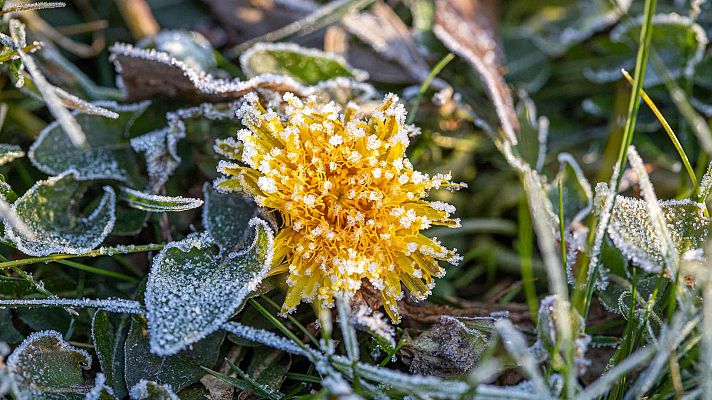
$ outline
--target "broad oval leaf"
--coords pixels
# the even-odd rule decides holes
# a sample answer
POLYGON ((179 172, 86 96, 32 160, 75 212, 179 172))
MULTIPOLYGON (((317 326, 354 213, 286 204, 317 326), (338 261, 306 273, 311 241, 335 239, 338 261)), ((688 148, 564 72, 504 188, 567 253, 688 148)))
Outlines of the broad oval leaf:
POLYGON ((152 355, 149 342, 149 331, 145 317, 134 314, 131 318, 131 325, 125 343, 125 363, 126 367, 124 376, 127 387, 132 388, 142 380, 149 380, 157 383, 170 385, 175 391, 179 391, 188 386, 199 381, 201 377, 206 374, 202 367, 210 368, 217 362, 220 351, 220 347, 225 336, 224 331, 216 332, 204 339, 194 344, 190 348, 171 356, 152 355))
POLYGON ((252 198, 235 193, 223 193, 206 183, 203 187, 205 203, 202 215, 203 226, 220 250, 227 251, 234 249, 240 244, 245 242, 247 238, 252 232, 246 228, 252 218, 260 216, 259 208, 252 198))
POLYGON ((564 3, 559 7, 547 7, 528 21, 527 28, 534 33, 533 39, 542 50, 553 56, 559 56, 566 52, 570 47, 587 39, 597 32, 601 31, 614 24, 627 12, 631 5, 632 0, 576 0, 564 3))
POLYGON ((186 198, 178 196, 169 196, 155 195, 124 187, 121 187, 121 198, 127 202, 129 206, 140 210, 152 212, 184 211, 200 207, 203 203, 202 199, 186 198))
POLYGON ((363 71, 352 68, 342 57, 315 49, 306 48, 290 43, 258 43, 242 54, 240 58, 240 63, 243 71, 248 78, 252 78, 261 74, 268 74, 287 75, 306 85, 312 85, 324 81, 340 77, 352 78, 358 80, 363 80, 367 78, 367 74, 363 71))
POLYGON ((128 183, 139 184, 136 157, 128 142, 128 132, 134 121, 148 108, 148 102, 125 105, 107 102, 98 104, 116 111, 120 116, 116 119, 109 119, 99 116, 83 114, 74 111, 73 115, 86 134, 87 148, 76 147, 62 128, 56 121, 51 123, 42 131, 29 150, 29 158, 37 168, 50 175, 59 174, 69 169, 75 169, 77 178, 82 180, 103 179, 110 179, 128 183))
POLYGON ((162 385, 152 381, 142 380, 130 389, 129 395, 131 400, 179 400, 179 398, 173 391, 172 387, 169 385, 162 385))
POLYGON ((151 339, 151 352, 160 355, 171 355, 200 340, 219 329, 233 314, 250 292, 254 290, 266 275, 271 263, 273 248, 273 232, 265 221, 253 217, 248 226, 257 230, 252 245, 239 252, 229 251, 221 252, 207 232, 193 235, 183 240, 169 244, 155 257, 148 279, 145 299, 151 339))
POLYGON ((31 335, 9 356, 7 363, 9 374, 20 392, 21 398, 36 399, 84 399, 87 392, 91 390, 92 384, 84 378, 84 371, 90 369, 92 362, 92 357, 85 351, 74 347, 64 341, 60 333, 53 331, 41 331, 31 335))
MULTIPOLYGON (((663 244, 658 238, 646 205, 645 201, 617 195, 608 228, 608 233, 614 244, 626 258, 630 259, 633 263, 649 272, 659 272, 665 264, 662 248, 663 244)), ((659 202, 665 220, 673 243, 678 254, 682 254, 689 250, 700 248, 710 233, 710 219, 704 216, 704 205, 690 200, 665 200, 659 202)))
MULTIPOLYGON (((670 79, 677 79, 682 76, 690 78, 695 74, 695 69, 702 59, 707 45, 708 39, 703 29, 691 19, 673 13, 655 15, 652 20, 655 27, 652 31, 651 45, 656 51, 649 62, 646 72, 644 86, 648 87, 660 84, 667 78, 657 65, 652 58, 657 57, 662 61, 670 79)), ((595 82, 609 82, 621 79, 621 67, 633 72, 635 65, 635 59, 630 56, 630 50, 638 48, 642 18, 638 18, 622 24, 611 31, 609 44, 621 46, 628 49, 622 49, 616 54, 600 58, 601 66, 583 70, 585 77, 595 82)), ((609 52, 616 50, 614 45, 609 52)))
POLYGON ((18 158, 24 157, 25 153, 20 147, 16 145, 0 143, 0 166, 4 165, 18 158))
POLYGON ((99 245, 112 230, 115 222, 115 194, 111 187, 105 185, 103 195, 91 213, 85 216, 77 214, 74 209, 88 183, 79 180, 78 173, 74 170, 69 170, 56 177, 52 177, 44 181, 39 181, 14 203, 12 209, 28 228, 32 236, 26 235, 7 224, 5 228, 5 234, 25 255, 42 256, 54 253, 80 254, 90 251, 99 245))

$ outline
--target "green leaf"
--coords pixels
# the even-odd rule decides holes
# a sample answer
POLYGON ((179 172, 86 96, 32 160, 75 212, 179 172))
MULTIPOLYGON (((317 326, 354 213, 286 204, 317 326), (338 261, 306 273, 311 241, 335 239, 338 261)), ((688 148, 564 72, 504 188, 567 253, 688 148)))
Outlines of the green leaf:
POLYGON ((17 198, 16 193, 12 190, 11 186, 7 183, 2 175, 0 175, 0 199, 4 200, 10 203, 14 202, 17 198))
POLYGON ((55 331, 42 331, 31 335, 8 357, 7 364, 10 375, 22 396, 33 399, 68 399, 84 399, 85 395, 93 386, 84 376, 84 371, 90 369, 92 361, 91 357, 86 351, 76 348, 65 342, 60 334, 55 331))
POLYGON ((258 383, 277 391, 281 386, 291 365, 291 360, 288 354, 277 350, 262 347, 254 350, 262 355, 259 357, 252 357, 251 361, 246 371, 247 375, 253 378, 258 383))
POLYGON ((526 26, 533 34, 534 40, 542 50, 553 56, 559 56, 566 52, 570 47, 587 39, 596 33, 616 23, 620 17, 626 13, 632 2, 631 0, 575 0, 577 1, 564 2, 562 6, 557 6, 546 7, 527 22, 526 26))
POLYGON ((341 77, 363 80, 365 73, 350 67, 346 61, 339 56, 331 54, 315 49, 306 48, 290 43, 260 43, 255 45, 240 56, 240 63, 245 75, 250 78, 263 74, 287 75, 304 84, 311 85, 334 78, 341 77))
POLYGON ((123 398, 127 393, 126 384, 123 377, 124 369, 123 345, 126 333, 125 326, 126 319, 122 319, 119 328, 115 330, 111 323, 108 312, 99 310, 95 312, 92 322, 92 335, 94 347, 103 373, 107 384, 113 391, 117 398, 123 398))
POLYGON ((151 212, 184 211, 199 207, 203 204, 203 200, 192 198, 186 198, 178 196, 164 196, 151 194, 124 187, 121 187, 121 198, 127 202, 130 207, 141 210, 151 212))
POLYGON ((214 333, 203 340, 194 343, 190 350, 182 351, 172 356, 159 356, 151 353, 150 349, 148 327, 146 319, 141 316, 133 315, 131 325, 125 344, 125 362, 127 367, 125 373, 125 379, 127 386, 132 388, 142 380, 150 380, 160 384, 169 384, 176 392, 198 381, 205 373, 201 367, 203 366, 212 367, 217 361, 221 344, 225 335, 222 331, 214 333))
POLYGON ((0 143, 0 166, 4 165, 16 159, 24 156, 25 154, 24 152, 19 146, 15 145, 0 143))
MULTIPOLYGON (((617 195, 608 228, 608 233, 615 246, 621 251, 624 256, 638 266, 649 272, 659 272, 665 264, 662 249, 663 244, 658 238, 646 205, 645 201, 617 195)), ((704 216, 704 205, 690 200, 666 200, 659 202, 665 220, 677 253, 681 255, 687 251, 699 249, 710 234, 710 219, 704 216)), ((597 198, 603 197, 597 192, 597 198)))
POLYGON ((247 228, 252 218, 262 216, 259 208, 252 198, 238 193, 223 193, 206 183, 203 188, 205 203, 202 216, 203 227, 222 251, 228 251, 247 241, 253 232, 247 228))
POLYGON ((14 326, 12 322, 12 316, 9 309, 0 309, 0 342, 15 343, 20 341, 24 339, 24 337, 14 326))
POLYGON ((50 175, 57 175, 69 169, 77 170, 77 179, 83 180, 102 179, 110 179, 137 185, 142 183, 137 171, 137 159, 129 143, 128 132, 133 123, 148 107, 149 101, 128 105, 120 105, 113 103, 97 103, 118 112, 118 119, 110 119, 99 116, 73 113, 82 130, 87 133, 86 138, 88 149, 77 148, 57 122, 50 123, 40 134, 29 150, 29 158, 37 168, 50 175))
MULTIPOLYGON (((655 52, 651 57, 645 73, 644 87, 649 87, 657 85, 665 81, 665 75, 654 59, 659 58, 671 79, 677 79, 683 76, 690 78, 695 75, 695 69, 702 59, 708 40, 704 31, 698 24, 688 18, 675 14, 661 14, 653 17, 654 28, 652 32, 651 45, 655 52)), ((592 66, 584 71, 584 75, 595 82, 609 82, 621 79, 621 68, 631 71, 635 68, 635 59, 630 57, 631 51, 637 50, 640 33, 641 17, 621 24, 611 31, 610 38, 611 45, 605 57, 598 57, 600 66, 592 66), (616 53, 610 54, 616 49, 620 49, 616 53)))
POLYGON ((129 394, 132 400, 178 400, 179 398, 174 392, 171 386, 166 384, 165 386, 152 381, 142 380, 132 387, 129 394))
POLYGON ((15 243, 18 249, 26 254, 37 256, 43 256, 54 253, 82 254, 98 246, 111 231, 115 221, 115 194, 111 187, 105 185, 103 195, 91 212, 85 215, 78 215, 77 210, 81 196, 88 186, 87 182, 80 182, 77 171, 69 170, 60 175, 37 183, 15 202, 12 208, 29 229, 33 237, 29 237, 8 225, 4 228, 6 236, 15 243))
POLYGON ((242 250, 231 249, 221 252, 207 233, 192 235, 181 241, 168 244, 154 259, 149 276, 145 296, 145 301, 151 337, 151 352, 161 355, 171 355, 216 331, 234 314, 250 293, 257 288, 269 270, 273 252, 273 234, 267 223, 254 217, 248 224, 248 228, 257 230, 252 245, 242 250))

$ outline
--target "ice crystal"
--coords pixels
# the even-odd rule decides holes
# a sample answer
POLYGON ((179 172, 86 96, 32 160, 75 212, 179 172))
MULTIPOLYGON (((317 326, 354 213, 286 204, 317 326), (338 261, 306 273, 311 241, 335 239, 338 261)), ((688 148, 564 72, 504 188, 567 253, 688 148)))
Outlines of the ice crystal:
POLYGON ((38 308, 55 307, 88 308, 94 308, 111 312, 116 313, 142 314, 144 311, 140 303, 136 301, 115 298, 99 299, 89 299, 87 298, 81 299, 45 298, 47 299, 0 299, 0 308, 10 307, 11 308, 38 308))
POLYGON ((4 165, 16 159, 24 156, 25 154, 20 147, 16 145, 6 144, 0 144, 0 166, 4 165))
POLYGON ((76 200, 76 196, 81 193, 86 184, 78 180, 78 173, 74 170, 68 170, 60 175, 38 182, 14 203, 11 210, 24 222, 32 235, 28 236, 11 225, 5 225, 5 234, 24 254, 42 256, 54 253, 82 254, 98 246, 111 231, 115 221, 115 194, 110 186, 104 186, 104 195, 91 213, 85 216, 77 216, 69 212, 70 204, 76 200))
POLYGON ((154 354, 163 355, 175 354, 187 346, 204 338, 221 327, 257 286, 267 274, 272 257, 273 235, 269 226, 262 220, 255 218, 249 222, 248 229, 256 229, 252 245, 240 251, 229 250, 221 253, 207 233, 192 235, 181 241, 170 243, 154 258, 145 293, 151 350, 154 354))
POLYGON ((106 379, 103 373, 98 373, 96 376, 94 385, 90 391, 85 395, 85 400, 101 400, 106 398, 105 396, 112 398, 114 397, 114 393, 112 388, 106 385, 106 379))
POLYGON ((121 197, 126 200, 131 207, 146 211, 153 212, 185 211, 199 207, 204 203, 201 199, 189 198, 178 196, 166 196, 150 194, 124 187, 121 187, 121 197))
POLYGON ((162 385, 155 382, 142 379, 130 389, 129 394, 131 400, 179 400, 179 398, 173 391, 171 385, 162 385))
POLYGON ((244 164, 222 161, 217 168, 229 177, 216 182, 216 187, 222 190, 246 192, 254 197, 258 204, 278 211, 285 225, 276 238, 272 273, 289 272, 289 289, 281 312, 291 312, 303 300, 331 306, 335 297, 341 295, 348 297, 360 288, 362 279, 367 279, 379 290, 387 312, 395 321, 399 319, 397 302, 402 296, 402 283, 417 300, 427 298, 434 283, 433 278, 443 276, 444 270, 437 261, 458 262, 458 255, 420 232, 432 225, 459 226, 459 221, 451 217, 451 208, 425 201, 430 189, 462 187, 450 181, 450 174, 429 176, 413 169, 412 164, 404 155, 413 128, 405 124, 405 110, 394 95, 388 95, 366 120, 360 117, 356 107, 347 107, 342 114, 335 103, 321 104, 312 98, 304 102, 290 93, 284 95, 287 118, 281 119, 276 112, 264 109, 252 95, 239 111, 246 128, 237 133, 243 147, 234 146, 232 153, 244 164))
MULTIPOLYGON (((608 233, 614 244, 626 257, 645 270, 652 272, 659 272, 666 264, 664 245, 658 238, 659 236, 645 201, 618 195, 615 199, 615 206, 612 210, 608 227, 608 233)), ((676 252, 682 254, 691 249, 699 248, 710 233, 710 219, 704 216, 704 205, 690 200, 664 200, 659 202, 660 208, 676 252)), ((598 186, 597 191, 598 201, 603 209, 607 201, 610 191, 606 185, 598 186)))

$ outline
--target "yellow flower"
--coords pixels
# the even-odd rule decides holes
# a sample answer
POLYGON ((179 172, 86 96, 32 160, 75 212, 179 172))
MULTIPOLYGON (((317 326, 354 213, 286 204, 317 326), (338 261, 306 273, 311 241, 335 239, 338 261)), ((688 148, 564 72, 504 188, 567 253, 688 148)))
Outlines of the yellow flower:
POLYGON ((265 110, 254 95, 248 98, 239 113, 246 128, 238 132, 239 143, 233 140, 218 141, 217 150, 243 164, 222 161, 217 169, 228 176, 215 183, 217 188, 226 191, 243 191, 249 193, 259 205, 276 210, 280 215, 283 226, 276 237, 272 274, 288 273, 288 289, 282 309, 283 313, 291 312, 302 300, 332 306, 335 296, 352 296, 366 279, 380 291, 386 311, 394 321, 399 321, 397 301, 403 297, 402 283, 416 299, 426 299, 434 285, 433 277, 442 277, 445 273, 438 260, 457 264, 461 258, 455 252, 444 247, 437 241, 420 233, 432 225, 459 226, 459 220, 451 218, 454 207, 446 203, 424 201, 431 189, 445 188, 456 189, 465 185, 452 183, 450 174, 431 177, 414 169, 405 152, 415 128, 404 123, 406 111, 395 95, 387 95, 381 105, 366 118, 359 117, 357 106, 348 105, 343 112, 333 102, 322 106, 311 97, 305 102, 288 92, 283 98, 287 104, 282 119, 275 111, 265 110))

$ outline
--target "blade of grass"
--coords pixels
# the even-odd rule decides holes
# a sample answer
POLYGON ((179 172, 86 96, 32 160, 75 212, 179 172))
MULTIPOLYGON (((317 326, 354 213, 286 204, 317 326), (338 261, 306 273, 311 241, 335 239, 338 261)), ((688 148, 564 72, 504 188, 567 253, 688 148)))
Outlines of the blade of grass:
POLYGON ((456 57, 453 53, 449 53, 441 59, 431 70, 426 79, 422 83, 420 87, 416 98, 414 101, 411 111, 408 116, 406 121, 408 124, 412 123, 414 119, 418 109, 420 103, 426 91, 435 77, 456 57))
MULTIPOLYGON (((693 184, 696 194, 699 189, 699 184, 693 168, 690 163, 686 154, 680 142, 669 124, 658 108, 644 90, 641 87, 641 91, 640 95, 663 127, 677 151, 693 184)), ((632 85, 634 84, 634 80, 624 68, 621 72, 628 82, 632 85)))
POLYGON ((57 262, 64 265, 80 270, 96 274, 114 278, 122 280, 128 282, 133 283, 137 283, 141 281, 136 278, 120 273, 112 271, 102 269, 83 264, 69 260, 58 260, 57 262))
MULTIPOLYGON (((593 225, 588 241, 591 252, 591 256, 584 255, 581 272, 577 281, 585 287, 581 304, 575 303, 584 319, 587 318, 596 282, 598 278, 598 266, 601 247, 606 233, 611 211, 614 206, 616 193, 620 185, 627 160, 628 148, 632 142, 640 103, 641 91, 644 80, 651 44, 653 25, 652 21, 657 2, 656 0, 645 0, 643 19, 640 35, 640 45, 637 53, 634 74, 634 82, 629 102, 626 123, 623 133, 623 138, 611 180, 612 201, 607 201, 605 206, 601 213, 601 220, 593 225)), ((578 301, 579 291, 575 293, 574 299, 578 301)))
POLYGON ((526 300, 530 313, 530 317, 535 323, 539 306, 536 294, 535 279, 533 269, 533 229, 528 207, 526 197, 522 195, 518 209, 519 232, 518 239, 518 248, 521 261, 521 274, 526 300))

